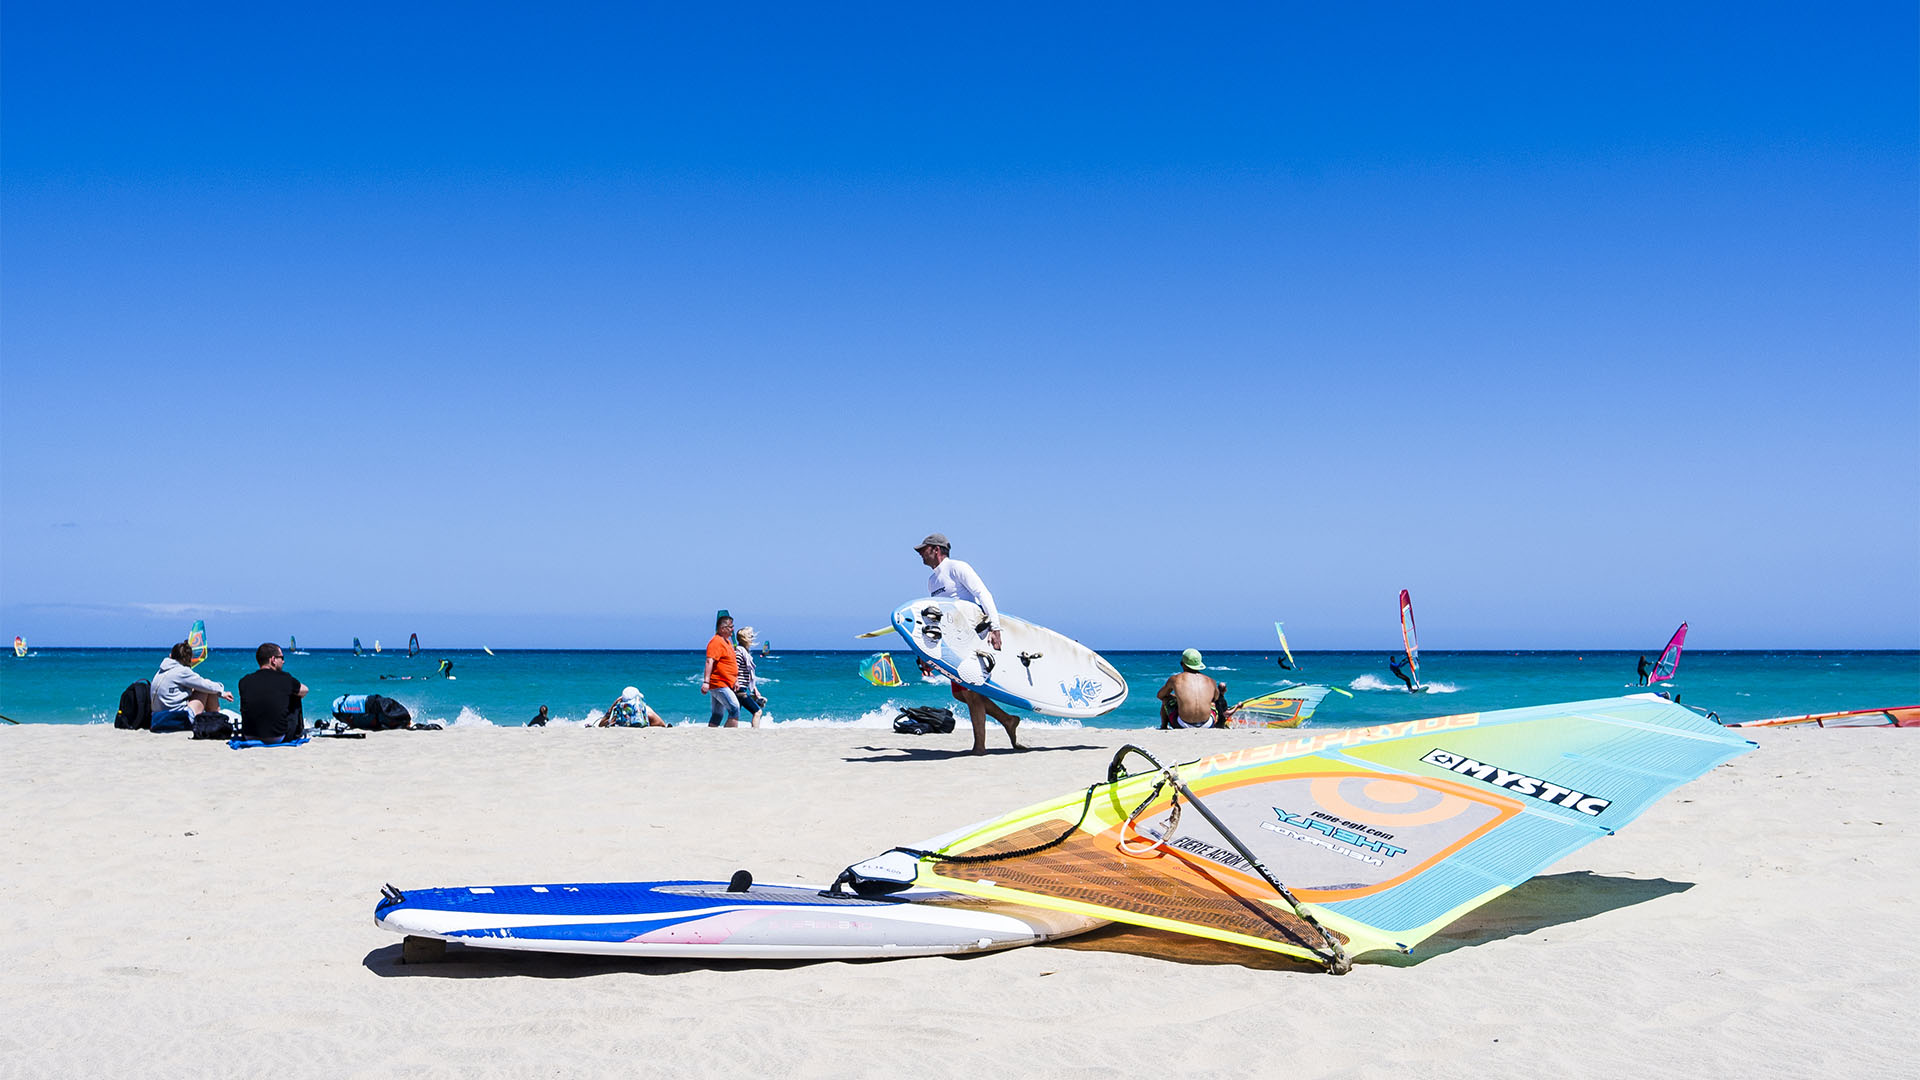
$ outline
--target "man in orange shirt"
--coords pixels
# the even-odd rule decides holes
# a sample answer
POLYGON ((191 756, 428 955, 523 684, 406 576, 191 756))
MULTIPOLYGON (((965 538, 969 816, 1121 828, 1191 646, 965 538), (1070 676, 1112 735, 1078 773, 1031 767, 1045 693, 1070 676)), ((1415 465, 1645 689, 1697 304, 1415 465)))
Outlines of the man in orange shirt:
POLYGON ((721 726, 724 711, 724 726, 730 728, 738 727, 739 701, 733 689, 738 678, 738 664, 734 651, 734 622, 727 610, 717 611, 715 635, 707 642, 701 692, 710 695, 712 704, 709 727, 721 726))

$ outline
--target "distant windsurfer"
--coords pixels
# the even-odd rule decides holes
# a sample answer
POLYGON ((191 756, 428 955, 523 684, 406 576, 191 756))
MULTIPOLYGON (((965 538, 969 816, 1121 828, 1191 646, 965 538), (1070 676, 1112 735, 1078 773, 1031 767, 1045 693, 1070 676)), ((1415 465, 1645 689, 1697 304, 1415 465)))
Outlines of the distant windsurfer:
POLYGON ((1649 678, 1650 666, 1648 660, 1644 655, 1640 655, 1638 662, 1638 685, 1645 686, 1649 684, 1649 678))
POLYGON ((1406 685, 1407 690, 1411 692, 1415 689, 1412 681, 1404 667, 1404 662, 1402 657, 1390 654, 1387 658, 1388 665, 1392 674, 1406 685))
POLYGON ((1279 667, 1286 670, 1295 670, 1295 666, 1284 654, 1276 658, 1279 667))
POLYGON ((1205 666, 1202 655, 1198 650, 1190 648, 1183 651, 1181 658, 1182 670, 1169 677, 1155 695, 1160 701, 1161 729, 1226 727, 1228 712, 1225 685, 1204 674, 1205 666))
POLYGON ((453 678, 452 671, 453 666, 450 660, 442 658, 439 662, 439 666, 436 672, 437 675, 453 678))
MULTIPOLYGON (((992 595, 969 563, 950 557, 951 545, 945 534, 931 533, 914 548, 926 566, 932 569, 928 582, 929 596, 967 601, 978 605, 983 611, 988 643, 997 651, 1003 648, 999 614, 992 595)), ((1020 721, 981 694, 955 681, 950 683, 951 696, 968 707, 975 741, 971 753, 977 755, 986 753, 985 718, 990 714, 1003 726, 1013 747, 1022 750, 1016 730, 1020 721)), ((923 674, 934 674, 932 666, 922 659, 919 666, 923 674)))

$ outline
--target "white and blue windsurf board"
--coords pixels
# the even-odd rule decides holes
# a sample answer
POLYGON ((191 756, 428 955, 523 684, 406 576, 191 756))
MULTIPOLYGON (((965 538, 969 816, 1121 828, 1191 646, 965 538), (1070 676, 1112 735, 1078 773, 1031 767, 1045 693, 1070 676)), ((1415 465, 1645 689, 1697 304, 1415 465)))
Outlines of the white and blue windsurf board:
POLYGON ((375 908, 376 925, 395 933, 443 940, 480 948, 575 954, 722 959, 851 959, 965 954, 1011 948, 1079 933, 1104 924, 1102 920, 933 890, 911 889, 879 899, 823 894, 819 887, 752 884, 737 892, 725 881, 662 880, 645 882, 483 886, 389 891, 375 908))
POLYGON ((1064 718, 1089 719, 1109 713, 1125 702, 1129 690, 1123 677, 1109 662, 1087 647, 1052 630, 1003 613, 1001 617, 1002 647, 995 651, 982 629, 984 611, 972 602, 941 598, 921 598, 901 605, 892 614, 892 624, 914 652, 955 682, 1019 709, 1064 718))

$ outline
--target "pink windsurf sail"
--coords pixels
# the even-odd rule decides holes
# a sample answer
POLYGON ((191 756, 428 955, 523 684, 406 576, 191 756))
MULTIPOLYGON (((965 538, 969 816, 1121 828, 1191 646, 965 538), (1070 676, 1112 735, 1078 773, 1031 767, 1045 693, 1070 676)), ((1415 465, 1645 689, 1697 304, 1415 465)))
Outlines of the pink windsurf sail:
POLYGON ((1420 684, 1418 673, 1418 646, 1417 635, 1409 591, 1402 589, 1399 599, 1399 610, 1405 648, 1412 680, 1412 688, 1418 688, 1420 684))
POLYGON ((1649 684, 1670 681, 1674 676, 1677 669, 1688 628, 1687 624, 1683 622, 1672 636, 1660 656, 1649 678, 1649 684))

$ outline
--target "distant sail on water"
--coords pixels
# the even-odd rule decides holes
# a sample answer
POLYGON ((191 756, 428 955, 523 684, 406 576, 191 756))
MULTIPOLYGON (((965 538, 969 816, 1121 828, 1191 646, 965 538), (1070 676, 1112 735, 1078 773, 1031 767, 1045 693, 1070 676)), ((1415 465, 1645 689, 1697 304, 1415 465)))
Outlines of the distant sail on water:
POLYGON ((1675 676, 1689 625, 1683 622, 1672 636, 1662 652, 1649 678, 1649 684, 1669 681, 1675 676))
POLYGON ((352 640, 352 648, 355 656, 361 656, 363 651, 360 639, 355 636, 352 640))
POLYGON ((28 653, 28 647, 24 637, 16 635, 13 644, 14 655, 17 657, 25 657, 28 653))
POLYGON ((420 651, 420 645, 417 633, 410 634, 408 650, 408 655, 410 658, 417 655, 420 651))
POLYGON ((1282 622, 1276 621, 1274 624, 1279 640, 1280 647, 1286 659, 1286 666, 1290 669, 1298 669, 1290 651, 1282 622))
POLYGON ((859 670, 862 677, 875 686, 892 687, 903 685, 898 670, 889 653, 878 652, 860 661, 859 670))
POLYGON ((196 666, 206 660, 209 653, 205 628, 203 620, 195 620, 186 638, 191 652, 189 667, 196 666))
POLYGON ((1418 657, 1419 649, 1416 629, 1409 590, 1403 589, 1400 594, 1399 601, 1400 620, 1403 632, 1403 641, 1411 675, 1413 689, 1417 689, 1421 686, 1418 672, 1418 657))

